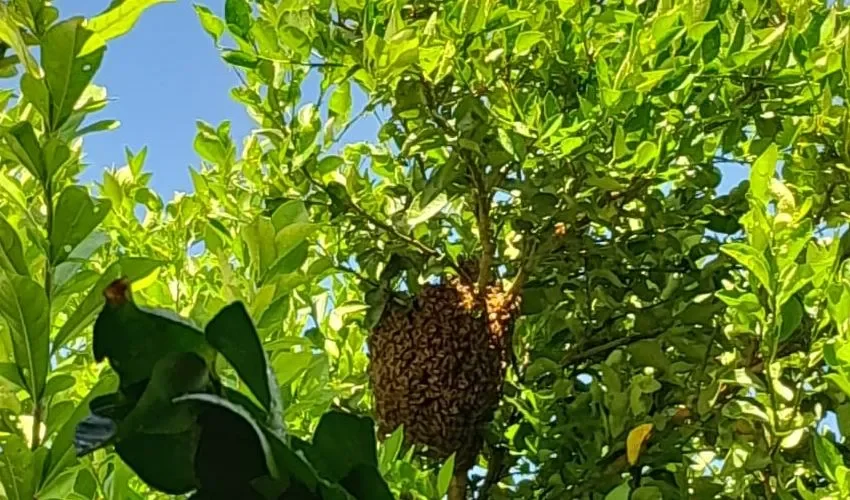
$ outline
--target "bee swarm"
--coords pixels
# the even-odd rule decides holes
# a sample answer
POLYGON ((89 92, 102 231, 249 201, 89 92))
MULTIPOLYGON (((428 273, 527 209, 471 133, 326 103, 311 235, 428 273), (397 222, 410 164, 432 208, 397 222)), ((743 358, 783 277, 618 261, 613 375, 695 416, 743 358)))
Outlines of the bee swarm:
POLYGON ((369 374, 374 391, 379 432, 384 435, 404 424, 406 442, 427 446, 431 456, 444 459, 456 451, 456 466, 468 469, 473 464, 482 443, 484 429, 491 419, 500 398, 507 360, 516 301, 508 305, 505 292, 497 285, 487 287, 486 306, 475 292, 475 287, 457 278, 451 278, 439 284, 425 286, 409 308, 390 307, 372 333, 369 340, 370 358, 369 374))

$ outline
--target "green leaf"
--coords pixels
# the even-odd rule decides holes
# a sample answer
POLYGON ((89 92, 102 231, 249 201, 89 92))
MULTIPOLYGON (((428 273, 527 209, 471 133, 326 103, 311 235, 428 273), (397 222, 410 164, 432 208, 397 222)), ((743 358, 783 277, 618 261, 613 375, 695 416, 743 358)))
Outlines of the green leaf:
POLYGON ((286 25, 279 30, 279 35, 281 43, 293 51, 297 55, 301 57, 306 57, 309 55, 311 44, 311 40, 302 30, 295 26, 291 25, 286 25))
POLYGON ((144 11, 155 4, 166 2, 172 2, 176 0, 124 0, 119 2, 113 2, 107 10, 86 21, 85 27, 93 33, 85 42, 79 51, 79 58, 105 46, 106 42, 124 35, 130 31, 144 11))
POLYGON ((450 483, 454 473, 455 459, 455 454, 453 453, 443 464, 439 470, 437 482, 437 491, 440 498, 447 494, 450 483))
POLYGON ((321 461, 312 461, 318 470, 330 481, 339 481, 358 465, 369 465, 377 468, 377 447, 372 419, 336 411, 331 411, 322 415, 313 437, 311 451, 315 457, 320 457, 321 461))
POLYGON ((635 342, 629 346, 628 351, 632 355, 635 366, 650 366, 662 371, 666 371, 669 367, 669 362, 663 350, 659 341, 655 339, 646 339, 635 342))
POLYGON ((426 205, 422 206, 420 197, 420 203, 416 204, 414 208, 409 211, 407 221, 409 226, 412 228, 422 223, 427 221, 441 212, 448 204, 448 198, 445 193, 441 193, 426 205))
POLYGON ((390 469, 397 458, 402 446, 404 438, 404 427, 402 423, 381 445, 380 468, 383 471, 387 471, 390 469))
POLYGON ((108 214, 111 207, 111 201, 93 199, 83 187, 72 185, 65 189, 60 195, 56 206, 52 233, 50 237, 50 250, 51 260, 54 265, 64 262, 74 250, 103 220, 108 214))
POLYGON ((12 152, 21 164, 37 179, 42 183, 46 182, 48 176, 43 153, 33 128, 29 122, 21 122, 9 129, 5 137, 7 143, 12 152))
POLYGON ((45 143, 43 149, 44 164, 47 172, 47 177, 51 179, 55 177, 57 173, 66 165, 71 158, 71 151, 65 141, 57 137, 49 137, 45 143))
POLYGON ((631 488, 628 482, 624 482, 613 489, 605 496, 605 500, 629 500, 631 488))
POLYGON ((652 142, 644 141, 637 148, 635 155, 635 167, 641 168, 651 163, 656 157, 658 153, 656 145, 652 142))
POLYGON ((746 268, 769 293, 773 294, 772 282, 768 262, 762 254, 752 247, 743 243, 730 243, 722 246, 721 251, 734 259, 746 268))
POLYGON ((226 0, 225 5, 225 19, 228 28, 233 34, 246 39, 250 31, 252 23, 251 8, 246 0, 226 0))
POLYGON ((87 394, 79 403, 74 411, 58 431, 51 446, 45 470, 45 479, 47 483, 64 469, 63 465, 75 459, 73 443, 77 424, 89 414, 89 403, 95 398, 115 391, 118 387, 118 379, 112 371, 103 374, 87 394))
POLYGON ((226 165, 230 158, 228 148, 217 134, 210 130, 212 128, 205 123, 200 121, 196 124, 198 129, 193 145, 195 150, 201 158, 213 164, 220 165, 226 165))
POLYGON ((545 40, 545 36, 542 32, 536 31, 524 31, 519 34, 515 42, 513 52, 515 56, 523 56, 528 54, 535 45, 545 40))
POLYGON ((794 264, 782 271, 778 281, 781 283, 780 290, 777 296, 777 306, 781 307, 800 290, 811 282, 815 273, 809 264, 794 264))
POLYGON ((77 130, 74 135, 77 137, 81 137, 87 134, 98 132, 108 131, 116 129, 120 126, 120 122, 116 120, 100 120, 77 130))
POLYGON ((627 148, 624 130, 621 126, 616 127, 614 142, 613 147, 613 155, 614 159, 618 159, 624 156, 627 152, 627 148))
POLYGON ((779 341, 782 341, 786 339, 800 326, 804 312, 801 302, 796 297, 792 297, 781 307, 781 326, 779 334, 779 341))
POLYGON ((242 232, 242 236, 247 246, 252 269, 257 277, 261 276, 270 268, 276 257, 276 252, 274 244, 275 234, 275 230, 270 219, 265 217, 258 217, 253 223, 243 228, 242 232))
POLYGON ((281 387, 287 386, 297 379, 301 375, 303 374, 313 361, 314 355, 309 352, 284 352, 274 356, 273 363, 274 372, 281 387))
POLYGON ((43 37, 41 45, 41 58, 45 76, 45 81, 50 97, 50 109, 49 130, 56 131, 68 120, 78 100, 89 84, 100 65, 105 51, 105 46, 95 49, 83 56, 79 56, 80 49, 89 41, 92 33, 83 27, 83 18, 72 18, 53 26, 43 37))
POLYGON ((204 30, 213 38, 217 46, 225 29, 225 22, 217 16, 206 6, 198 4, 193 4, 195 11, 204 30))
POLYGON ((757 160, 753 163, 750 175, 750 182, 749 195, 762 206, 766 206, 769 200, 771 180, 774 178, 778 156, 777 144, 770 144, 757 160))
POLYGON ((674 71, 671 69, 667 69, 663 70, 649 71, 641 73, 641 82, 635 88, 636 91, 641 92, 647 92, 653 89, 668 75, 674 71))
POLYGON ((0 216, 0 272, 12 273, 16 273, 23 276, 29 276, 29 271, 23 253, 23 247, 18 233, 4 217, 0 216))
POLYGON ((9 383, 21 389, 26 389, 26 383, 21 376, 20 368, 14 363, 4 363, 6 362, 0 364, 0 379, 4 379, 9 383))
POLYGON ((701 42, 705 36, 717 26, 717 21, 704 21, 700 22, 694 23, 687 28, 687 35, 690 40, 697 43, 701 42))
POLYGON ((814 451, 818 466, 827 478, 832 482, 836 482, 836 471, 839 467, 844 465, 843 460, 837 449, 833 443, 825 437, 815 432, 813 438, 813 443, 814 451))
POLYGON ((437 196, 445 191, 458 177, 463 171, 463 165, 455 159, 451 159, 438 166, 426 183, 421 195, 420 202, 426 205, 430 204, 437 196))
POLYGON ((109 266, 103 273, 85 297, 70 315, 54 338, 52 351, 54 351, 79 335, 81 331, 94 321, 99 310, 103 305, 103 292, 109 284, 123 275, 132 282, 140 280, 148 276, 165 263, 156 260, 136 257, 124 257, 109 266))
POLYGON ((352 104, 351 87, 351 83, 348 79, 336 85, 329 102, 329 112, 331 117, 336 117, 343 122, 349 120, 352 104))
POLYGON ((291 200, 280 205, 271 216, 271 220, 275 230, 279 231, 292 224, 299 223, 304 223, 309 221, 309 215, 306 206, 302 200, 291 200))
POLYGON ((7 4, 0 4, 0 40, 13 49, 18 59, 22 61, 28 73, 37 76, 40 74, 40 69, 28 49, 25 41, 20 31, 13 21, 13 16, 9 13, 7 4))
POLYGON ((31 102, 36 109, 46 121, 50 119, 50 108, 49 93, 43 78, 37 77, 30 73, 25 73, 21 79, 21 89, 27 101, 31 102))
POLYGON ((244 51, 234 50, 222 50, 222 58, 231 65, 252 69, 256 68, 259 64, 259 60, 256 55, 244 51))
POLYGON ((274 239, 275 249, 274 247, 275 259, 271 265, 269 271, 262 277, 261 282, 265 281, 272 277, 280 269, 284 270, 280 272, 292 272, 285 269, 296 269, 302 265, 306 259, 307 255, 306 250, 306 240, 318 230, 319 226, 308 222, 295 222, 284 227, 276 233, 274 239))
POLYGON ((280 403, 277 399, 279 390, 274 375, 269 369, 269 364, 257 333, 245 307, 241 302, 235 302, 220 310, 205 328, 206 340, 225 357, 267 412, 280 415, 280 403))
POLYGON ((44 289, 37 283, 26 277, 0 273, 0 314, 11 333, 14 357, 25 382, 27 391, 37 401, 43 393, 48 371, 49 351, 49 308, 44 289))

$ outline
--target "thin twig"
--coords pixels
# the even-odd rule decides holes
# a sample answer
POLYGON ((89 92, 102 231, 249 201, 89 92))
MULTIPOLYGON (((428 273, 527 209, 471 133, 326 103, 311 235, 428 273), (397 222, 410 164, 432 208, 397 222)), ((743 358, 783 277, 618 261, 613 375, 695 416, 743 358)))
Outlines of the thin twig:
POLYGON ((599 355, 612 351, 617 348, 641 340, 658 337, 668 330, 665 328, 643 333, 625 336, 602 344, 574 354, 569 354, 563 357, 561 361, 561 365, 566 365, 579 363, 599 355))
MULTIPOLYGON (((428 246, 420 241, 399 231, 392 226, 376 218, 348 197, 346 206, 372 224, 391 236, 405 243, 426 256, 441 259, 463 277, 466 273, 455 263, 438 250, 428 246)), ((310 183, 317 188, 329 196, 332 196, 325 185, 311 176, 304 165, 301 169, 310 183)))

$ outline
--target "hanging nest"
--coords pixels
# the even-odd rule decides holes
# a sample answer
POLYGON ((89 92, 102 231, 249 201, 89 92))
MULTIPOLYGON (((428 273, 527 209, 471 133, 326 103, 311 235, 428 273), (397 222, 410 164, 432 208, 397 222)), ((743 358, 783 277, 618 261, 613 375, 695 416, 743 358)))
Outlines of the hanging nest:
POLYGON ((403 424, 407 443, 427 446, 429 456, 440 459, 457 452, 456 459, 457 470, 465 470, 472 465, 482 445, 483 433, 499 401, 507 363, 516 302, 508 303, 507 295, 500 285, 490 285, 484 298, 475 293, 475 286, 459 278, 451 277, 438 284, 426 285, 408 307, 390 306, 372 332, 368 342, 371 359, 369 373, 375 395, 377 416, 380 432, 385 435, 403 424))

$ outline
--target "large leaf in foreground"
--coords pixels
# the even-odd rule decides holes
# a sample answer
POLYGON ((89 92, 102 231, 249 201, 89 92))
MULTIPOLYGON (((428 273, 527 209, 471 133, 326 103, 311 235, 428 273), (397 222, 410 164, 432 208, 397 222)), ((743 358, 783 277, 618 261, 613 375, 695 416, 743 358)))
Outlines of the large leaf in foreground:
POLYGON ((169 313, 140 308, 132 300, 129 280, 121 279, 112 283, 105 291, 106 303, 95 323, 93 337, 93 351, 96 362, 107 359, 120 378, 122 388, 135 384, 150 378, 157 363, 169 353, 182 352, 196 353, 211 366, 216 352, 206 341, 201 331, 181 318, 169 313))
POLYGON ((212 320, 205 329, 207 341, 227 359, 266 411, 271 415, 280 415, 279 391, 274 375, 269 369, 269 363, 261 344, 257 333, 245 307, 240 301, 224 307, 212 320))

